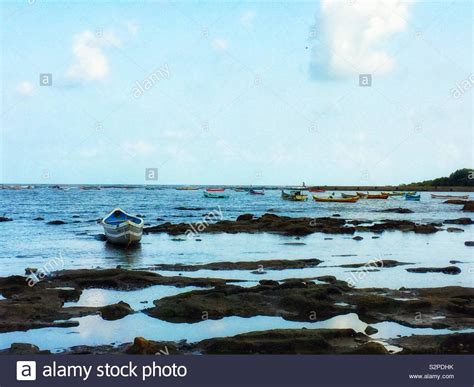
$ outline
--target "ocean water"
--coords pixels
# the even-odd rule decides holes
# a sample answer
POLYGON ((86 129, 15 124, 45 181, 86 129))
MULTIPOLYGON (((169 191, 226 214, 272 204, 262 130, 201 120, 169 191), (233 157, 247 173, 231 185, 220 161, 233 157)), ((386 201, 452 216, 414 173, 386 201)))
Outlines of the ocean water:
MULTIPOLYGON (((318 267, 305 269, 265 270, 259 275, 246 270, 221 271, 201 270, 181 274, 190 277, 212 277, 242 280, 241 286, 253 286, 263 279, 310 278, 328 274, 353 283, 358 287, 383 287, 395 289, 402 287, 474 286, 474 248, 465 246, 464 241, 474 240, 473 226, 453 226, 465 230, 460 233, 439 232, 428 235, 392 231, 383 233, 375 240, 372 233, 357 233, 365 239, 356 242, 349 235, 330 235, 317 233, 299 238, 266 233, 252 234, 201 234, 198 241, 161 234, 145 234, 140 245, 130 249, 117 248, 95 238, 104 231, 96 221, 118 206, 133 214, 141 214, 148 225, 170 222, 199 222, 210 212, 222 214, 223 219, 234 220, 239 214, 250 213, 258 216, 270 211, 278 215, 320 217, 338 214, 347 219, 406 219, 424 223, 469 216, 456 205, 443 204, 443 200, 432 200, 429 193, 422 193, 421 202, 409 202, 397 197, 384 200, 362 200, 354 204, 281 201, 280 191, 267 191, 262 197, 228 190, 229 199, 206 199, 200 191, 178 191, 172 188, 151 189, 139 188, 111 188, 99 190, 82 190, 74 188, 66 191, 43 187, 29 190, 0 190, 0 216, 11 217, 13 222, 0 222, 0 276, 23 274, 26 267, 40 268, 47 264, 62 262, 58 269, 127 267, 137 269, 153 270, 153 265, 161 263, 202 264, 220 261, 255 261, 260 260, 317 258, 323 261, 318 267), (407 266, 360 272, 336 266, 351 263, 365 263, 375 259, 388 259, 411 263, 407 266), (461 261, 455 264, 462 270, 459 275, 408 273, 406 267, 448 267, 451 260, 461 261), (414 214, 383 213, 379 211, 394 207, 411 208, 414 214), (64 220, 65 225, 47 225, 51 220, 64 220), (39 216, 45 220, 33 220, 39 216)), ((79 328, 48 328, 0 334, 0 349, 8 347, 12 342, 26 342, 57 351, 75 345, 92 345, 128 342, 138 335, 157 340, 181 340, 196 341, 206 338, 224 336, 264 329, 309 327, 351 328, 362 332, 366 326, 356 315, 341 315, 324 322, 312 323, 289 322, 277 317, 258 316, 247 319, 229 317, 216 321, 205 321, 194 324, 173 324, 149 317, 139 311, 152 306, 153 300, 195 289, 191 287, 182 289, 166 286, 154 286, 150 288, 127 292, 102 289, 86 289, 78 302, 65 305, 101 306, 121 301, 128 302, 137 313, 115 322, 105 321, 98 316, 79 317, 79 328)), ((373 338, 382 340, 399 335, 449 333, 444 330, 426 330, 406 328, 394 323, 386 322, 374 325, 380 331, 373 338)), ((159 271, 164 275, 176 275, 180 272, 159 271)))

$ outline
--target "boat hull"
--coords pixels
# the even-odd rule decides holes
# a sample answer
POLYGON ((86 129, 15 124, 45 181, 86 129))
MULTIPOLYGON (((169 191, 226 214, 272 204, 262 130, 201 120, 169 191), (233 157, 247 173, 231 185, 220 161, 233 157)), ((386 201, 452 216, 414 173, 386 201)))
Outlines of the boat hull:
POLYGON ((229 197, 228 195, 224 194, 210 192, 204 191, 204 196, 205 198, 220 199, 225 199, 229 197))
POLYGON ((431 198, 436 199, 469 199, 469 195, 441 195, 431 194, 431 198))
POLYGON ((119 208, 116 208, 101 221, 107 241, 111 243, 123 246, 128 246, 140 242, 143 232, 144 222, 141 218, 127 214, 127 213, 119 208))
POLYGON ((313 200, 317 202, 326 202, 345 203, 354 203, 358 201, 359 199, 359 197, 346 198, 325 198, 314 196, 313 195, 313 200))

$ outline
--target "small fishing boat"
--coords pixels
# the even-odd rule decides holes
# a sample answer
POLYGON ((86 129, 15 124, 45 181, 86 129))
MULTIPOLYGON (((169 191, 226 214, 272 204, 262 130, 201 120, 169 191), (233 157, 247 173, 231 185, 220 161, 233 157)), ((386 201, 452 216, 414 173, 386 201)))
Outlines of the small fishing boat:
POLYGON ((244 188, 240 187, 238 187, 234 188, 234 191, 237 192, 244 192, 248 191, 244 188))
POLYGON ((142 236, 144 221, 142 218, 130 215, 121 209, 117 208, 101 220, 107 240, 112 243, 125 246, 129 246, 130 244, 137 243, 141 240, 142 236))
POLYGON ((254 195, 264 195, 265 193, 265 191, 264 190, 260 190, 250 189, 249 192, 249 194, 254 195))
POLYGON ((356 196, 357 197, 343 198, 344 197, 337 198, 332 196, 324 197, 319 197, 315 195, 313 195, 313 200, 317 202, 328 202, 347 203, 354 203, 358 201, 360 197, 356 196))
POLYGON ((431 198, 436 199, 469 199, 469 195, 443 195, 431 194, 431 198))
POLYGON ((174 189, 181 191, 192 191, 197 190, 200 188, 198 187, 184 186, 186 187, 177 187, 174 189))
POLYGON ((316 187, 309 187, 308 190, 310 192, 315 192, 313 193, 321 192, 325 192, 325 190, 324 189, 320 189, 316 187))
POLYGON ((342 198, 358 198, 360 197, 356 194, 351 194, 341 193, 342 198))
POLYGON ((382 192, 381 194, 387 195, 391 197, 392 196, 404 196, 405 193, 401 191, 393 191, 391 192, 382 192))
POLYGON ((206 198, 220 199, 224 199, 229 197, 229 195, 225 194, 210 192, 204 191, 203 193, 206 198))
POLYGON ((206 191, 209 192, 224 192, 225 190, 225 188, 207 188, 206 191))
POLYGON ((305 193, 304 195, 300 190, 292 191, 288 192, 290 193, 286 193, 283 189, 281 192, 281 196, 283 200, 296 201, 306 201, 308 197, 305 193))
POLYGON ((420 194, 416 195, 412 195, 406 194, 405 196, 405 200, 414 201, 420 201, 421 196, 420 194))
POLYGON ((359 192, 357 192, 357 196, 359 196, 359 198, 372 199, 386 199, 390 196, 389 195, 385 193, 377 194, 371 194, 367 193, 367 194, 359 192))

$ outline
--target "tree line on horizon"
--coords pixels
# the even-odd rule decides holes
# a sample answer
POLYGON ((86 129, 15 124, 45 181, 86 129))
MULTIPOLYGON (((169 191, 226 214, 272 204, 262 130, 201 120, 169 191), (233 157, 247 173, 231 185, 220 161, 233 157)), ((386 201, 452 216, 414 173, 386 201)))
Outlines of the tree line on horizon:
POLYGON ((426 180, 421 182, 415 182, 410 184, 406 184, 403 186, 409 186, 413 185, 422 186, 467 186, 471 187, 474 186, 474 169, 464 168, 463 169, 459 169, 449 175, 449 177, 442 177, 430 180, 426 180))

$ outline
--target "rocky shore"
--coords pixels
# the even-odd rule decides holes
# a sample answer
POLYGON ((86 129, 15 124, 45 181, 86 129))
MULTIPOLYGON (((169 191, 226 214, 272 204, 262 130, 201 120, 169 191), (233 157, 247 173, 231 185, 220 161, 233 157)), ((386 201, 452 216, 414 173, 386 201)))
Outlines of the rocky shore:
MULTIPOLYGON (((170 235, 186 235, 190 234, 195 238, 196 232, 203 233, 258 233, 265 232, 291 236, 303 236, 318 232, 329 234, 353 234, 357 232, 368 232, 379 233, 396 230, 404 232, 412 232, 422 234, 429 234, 444 230, 443 224, 473 224, 470 218, 449 219, 442 223, 419 223, 408 220, 402 220, 384 219, 379 221, 363 220, 352 220, 344 219, 338 216, 314 218, 302 217, 296 218, 285 216, 280 216, 271 213, 267 213, 259 217, 249 214, 240 215, 235 221, 223 220, 208 224, 204 227, 199 223, 194 224, 182 223, 175 224, 168 222, 145 228, 144 233, 166 233, 170 235)), ((401 209, 397 208, 390 212, 407 213, 401 209)))

